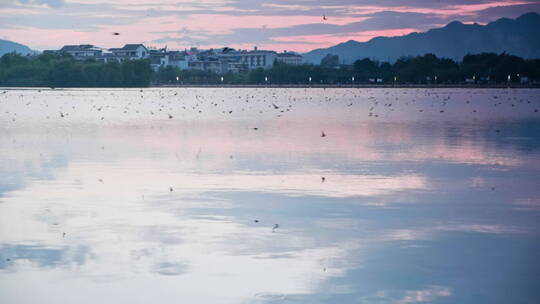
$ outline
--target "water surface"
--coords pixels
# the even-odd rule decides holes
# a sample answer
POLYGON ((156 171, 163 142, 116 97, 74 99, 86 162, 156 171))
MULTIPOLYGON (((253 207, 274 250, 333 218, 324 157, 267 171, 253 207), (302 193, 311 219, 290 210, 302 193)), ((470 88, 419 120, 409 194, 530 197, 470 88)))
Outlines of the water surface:
POLYGON ((540 303, 540 107, 540 91, 524 89, 263 89, 184 88, 180 89, 138 89, 0 90, 0 303, 110 303, 540 303))

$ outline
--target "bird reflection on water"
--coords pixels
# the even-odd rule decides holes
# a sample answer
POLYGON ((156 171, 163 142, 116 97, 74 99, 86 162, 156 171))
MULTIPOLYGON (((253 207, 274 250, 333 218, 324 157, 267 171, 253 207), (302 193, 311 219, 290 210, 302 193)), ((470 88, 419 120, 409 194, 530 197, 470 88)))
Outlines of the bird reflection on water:
POLYGON ((99 303, 107 283, 107 297, 121 302, 180 302, 231 303, 280 302, 283 298, 305 303, 407 303, 420 298, 433 303, 492 303, 511 298, 515 302, 532 302, 538 295, 534 272, 525 271, 524 265, 537 265, 539 207, 538 196, 540 133, 538 92, 531 90, 405 89, 213 89, 147 89, 123 90, 8 90, 0 96, 0 126, 5 135, 0 138, 0 261, 0 303, 38 302, 45 298, 58 303, 74 303, 84 299, 99 303), (30 282, 36 287, 32 293, 15 293, 30 282), (502 271, 511 284, 498 288, 502 271), (141 296, 142 292, 154 295, 150 300, 141 296))

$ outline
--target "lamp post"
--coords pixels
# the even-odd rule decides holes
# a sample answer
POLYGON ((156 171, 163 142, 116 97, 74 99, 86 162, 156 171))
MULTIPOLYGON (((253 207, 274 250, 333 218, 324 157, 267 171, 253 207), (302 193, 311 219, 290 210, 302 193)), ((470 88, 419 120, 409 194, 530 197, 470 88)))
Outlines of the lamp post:
POLYGON ((351 81, 351 85, 353 88, 354 84, 355 78, 356 77, 352 76, 351 81))
POLYGON ((179 76, 176 76, 177 86, 179 85, 179 76))
POLYGON ((265 77, 265 86, 266 86, 268 81, 268 77, 266 75, 265 77))

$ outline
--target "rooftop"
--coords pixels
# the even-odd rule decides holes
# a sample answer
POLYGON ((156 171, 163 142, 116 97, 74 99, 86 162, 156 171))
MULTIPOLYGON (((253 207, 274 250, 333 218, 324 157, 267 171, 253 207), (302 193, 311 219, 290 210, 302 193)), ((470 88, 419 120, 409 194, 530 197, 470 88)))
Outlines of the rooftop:
POLYGON ((281 57, 302 57, 302 56, 296 53, 288 52, 286 53, 278 53, 278 56, 281 57))
POLYGON ((142 44, 127 44, 121 49, 126 50, 135 50, 140 47, 147 48, 142 44))
POLYGON ((64 46, 59 50, 64 51, 76 51, 95 50, 99 50, 99 48, 89 44, 84 44, 80 45, 66 45, 64 46))
POLYGON ((120 48, 111 48, 108 50, 113 51, 134 51, 138 49, 136 48, 142 47, 146 49, 146 47, 142 44, 127 44, 120 48))

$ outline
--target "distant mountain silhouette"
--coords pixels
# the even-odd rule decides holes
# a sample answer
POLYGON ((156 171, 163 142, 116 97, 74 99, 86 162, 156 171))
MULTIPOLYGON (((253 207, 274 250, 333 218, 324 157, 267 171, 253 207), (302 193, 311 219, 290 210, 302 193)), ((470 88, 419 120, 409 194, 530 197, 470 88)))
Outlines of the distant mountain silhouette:
POLYGON ((414 56, 432 53, 438 56, 460 60, 468 53, 492 52, 499 53, 504 52, 526 58, 540 58, 540 15, 536 13, 527 13, 515 19, 502 18, 486 25, 472 24, 464 24, 458 21, 454 21, 442 28, 432 29, 422 33, 412 33, 407 35, 394 37, 377 37, 363 43, 352 40, 324 49, 317 49, 304 54, 305 62, 319 64, 322 58, 328 54, 338 55, 340 60, 346 63, 351 63, 358 59, 369 58, 381 61, 388 61, 392 62, 403 56, 414 56))
POLYGON ((1 40, 0 38, 0 56, 1 56, 7 53, 14 52, 24 55, 37 53, 37 52, 24 45, 14 42, 6 40, 1 40))

